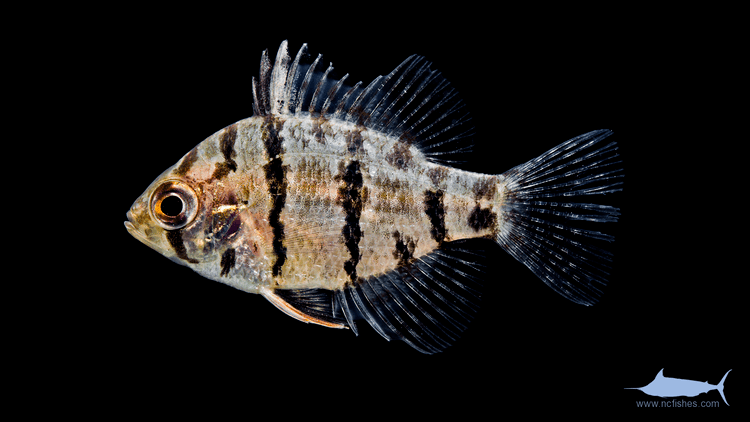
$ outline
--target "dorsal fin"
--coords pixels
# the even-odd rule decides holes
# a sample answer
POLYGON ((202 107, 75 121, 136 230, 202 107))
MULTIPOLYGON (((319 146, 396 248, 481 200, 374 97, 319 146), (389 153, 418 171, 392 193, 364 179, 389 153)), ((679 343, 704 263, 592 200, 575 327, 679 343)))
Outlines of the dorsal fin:
POLYGON ((284 40, 279 48, 272 68, 267 49, 262 55, 259 77, 252 80, 255 116, 309 116, 341 120, 376 130, 418 147, 432 161, 451 163, 455 154, 470 151, 473 132, 468 111, 450 84, 438 71, 429 69, 431 64, 424 57, 413 55, 408 58, 387 75, 378 77, 365 87, 359 82, 353 85, 347 85, 348 73, 339 79, 334 76, 332 64, 325 65, 320 54, 310 64, 305 43, 292 61, 288 53, 288 43, 284 40))

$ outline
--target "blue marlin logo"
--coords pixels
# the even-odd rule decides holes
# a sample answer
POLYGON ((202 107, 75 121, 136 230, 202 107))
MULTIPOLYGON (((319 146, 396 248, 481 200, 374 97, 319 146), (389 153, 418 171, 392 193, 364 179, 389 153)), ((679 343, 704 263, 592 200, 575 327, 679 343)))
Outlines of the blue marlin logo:
POLYGON ((638 388, 625 388, 628 389, 638 389, 651 396, 666 397, 673 397, 682 396, 693 397, 698 395, 715 389, 719 391, 724 402, 728 405, 723 392, 724 382, 731 369, 728 371, 717 385, 710 385, 707 381, 703 382, 683 379, 663 377, 663 368, 656 376, 654 380, 646 386, 638 388))

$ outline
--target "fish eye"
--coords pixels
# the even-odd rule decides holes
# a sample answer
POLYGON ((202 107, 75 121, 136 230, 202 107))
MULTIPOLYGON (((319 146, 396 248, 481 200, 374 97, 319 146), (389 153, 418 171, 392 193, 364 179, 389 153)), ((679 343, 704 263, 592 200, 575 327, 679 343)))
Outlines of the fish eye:
POLYGON ((150 203, 150 208, 151 214, 155 221, 163 228, 169 230, 175 230, 184 227, 192 222, 197 213, 198 203, 197 196, 192 188, 184 182, 178 181, 166 181, 156 188, 151 196, 150 203))

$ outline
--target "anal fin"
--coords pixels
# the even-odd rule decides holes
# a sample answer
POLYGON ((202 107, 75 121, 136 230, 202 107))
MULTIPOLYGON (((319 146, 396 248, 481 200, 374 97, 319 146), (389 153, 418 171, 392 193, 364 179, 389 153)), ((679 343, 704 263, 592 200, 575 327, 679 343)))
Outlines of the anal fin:
POLYGON ((482 280, 487 276, 486 269, 492 265, 490 256, 498 252, 492 248, 497 248, 490 239, 470 239, 446 242, 430 253, 380 275, 361 278, 342 289, 334 291, 323 289, 261 289, 260 293, 280 310, 298 320, 334 328, 350 328, 357 334, 356 319, 364 319, 386 340, 401 340, 420 352, 427 354, 437 353, 452 345, 467 328, 478 312, 483 289, 482 280))
POLYGON ((267 288, 263 288, 260 293, 275 306, 288 315, 296 319, 306 323, 312 323, 332 328, 348 328, 346 320, 335 316, 333 312, 333 292, 325 289, 278 289, 274 290, 267 288))
POLYGON ((441 351, 453 344, 477 314, 482 290, 482 282, 490 248, 481 246, 484 239, 471 239, 445 243, 431 253, 379 276, 373 276, 361 279, 336 293, 336 307, 340 308, 352 327, 354 315, 363 318, 386 340, 401 340, 422 353, 431 354, 441 351))

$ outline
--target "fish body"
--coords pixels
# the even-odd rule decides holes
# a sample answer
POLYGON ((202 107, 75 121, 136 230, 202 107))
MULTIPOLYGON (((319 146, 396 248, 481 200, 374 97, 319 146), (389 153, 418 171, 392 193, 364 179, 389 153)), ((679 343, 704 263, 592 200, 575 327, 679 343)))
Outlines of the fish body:
POLYGON ((355 320, 364 319, 385 338, 402 340, 423 353, 435 353, 452 344, 475 314, 486 278, 482 262, 493 258, 471 242, 478 237, 494 240, 562 295, 583 304, 594 303, 606 276, 602 266, 608 259, 608 253, 583 246, 575 237, 611 240, 607 235, 565 223, 583 220, 597 222, 616 221, 617 209, 600 205, 547 201, 549 197, 614 192, 621 182, 614 144, 597 144, 612 132, 600 130, 573 139, 540 157, 500 175, 479 174, 450 167, 451 159, 467 149, 473 135, 468 114, 450 85, 420 57, 412 56, 386 77, 379 77, 366 87, 330 77, 331 68, 305 62, 306 45, 292 61, 283 42, 273 65, 264 51, 258 80, 253 79, 254 115, 222 129, 203 141, 153 182, 128 210, 126 227, 134 237, 178 263, 189 266, 203 276, 264 297, 296 319, 331 327, 356 329, 355 320))
POLYGON ((728 405, 723 390, 724 386, 724 382, 731 369, 726 373, 718 384, 714 385, 704 382, 676 378, 664 377, 662 368, 651 383, 643 387, 637 388, 625 388, 628 389, 638 389, 651 396, 666 397, 676 397, 680 396, 693 397, 713 390, 717 390, 726 404, 728 405))

